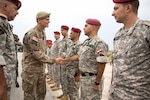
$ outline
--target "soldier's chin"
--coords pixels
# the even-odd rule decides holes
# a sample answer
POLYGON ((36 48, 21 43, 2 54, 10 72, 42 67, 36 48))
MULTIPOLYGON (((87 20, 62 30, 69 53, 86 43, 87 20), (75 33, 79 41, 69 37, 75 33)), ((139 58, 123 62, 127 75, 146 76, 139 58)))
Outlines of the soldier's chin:
POLYGON ((8 18, 8 21, 10 21, 14 20, 14 18, 8 18))

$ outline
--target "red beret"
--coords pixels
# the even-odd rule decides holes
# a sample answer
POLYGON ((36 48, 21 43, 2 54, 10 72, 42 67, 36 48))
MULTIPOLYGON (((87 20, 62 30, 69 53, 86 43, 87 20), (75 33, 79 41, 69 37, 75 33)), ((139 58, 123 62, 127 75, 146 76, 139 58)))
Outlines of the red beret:
POLYGON ((92 18, 88 19, 87 18, 86 23, 93 25, 100 26, 101 25, 100 21, 96 19, 90 19, 92 18))
POLYGON ((52 44, 52 40, 47 40, 45 41, 49 44, 52 44))
POLYGON ((16 5, 17 7, 18 10, 21 6, 21 2, 18 0, 6 0, 16 5))
POLYGON ((74 32, 79 33, 82 31, 78 28, 72 27, 72 29, 70 29, 74 32))
POLYGON ((64 25, 63 25, 60 27, 66 30, 70 29, 69 28, 68 26, 64 25))
POLYGON ((56 31, 54 31, 54 34, 59 35, 60 35, 60 32, 56 31))
MULTIPOLYGON (((114 3, 127 3, 127 2, 133 2, 133 1, 136 1, 136 0, 113 0, 114 3)), ((137 1, 139 1, 137 0, 137 1)))

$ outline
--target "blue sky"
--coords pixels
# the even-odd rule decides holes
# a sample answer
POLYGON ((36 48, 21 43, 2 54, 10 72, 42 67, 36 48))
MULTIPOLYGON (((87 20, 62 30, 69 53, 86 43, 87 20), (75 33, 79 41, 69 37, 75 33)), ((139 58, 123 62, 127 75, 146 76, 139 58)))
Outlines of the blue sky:
MULTIPOLYGON (((100 38, 106 42, 109 46, 110 50, 113 50, 113 39, 116 32, 121 26, 122 28, 122 24, 116 23, 114 18, 111 15, 113 10, 114 4, 111 0, 63 0, 21 0, 22 2, 22 6, 19 11, 19 15, 15 18, 16 19, 10 23, 14 25, 14 33, 18 35, 21 41, 22 41, 24 35, 28 30, 36 25, 36 21, 35 19, 37 12, 42 11, 50 12, 51 13, 50 20, 51 21, 48 28, 45 29, 46 33, 47 39, 50 39, 54 41, 53 31, 60 31, 61 24, 62 25, 67 25, 71 28, 72 27, 77 27, 81 29, 82 31, 80 38, 82 42, 88 37, 84 35, 83 29, 85 24, 85 20, 88 18, 95 18, 99 20, 102 24, 98 34, 100 38)), ((140 0, 139 14, 138 15, 140 19, 149 20, 150 20, 150 0, 140 0)), ((70 29, 69 32, 70 34, 70 29)))

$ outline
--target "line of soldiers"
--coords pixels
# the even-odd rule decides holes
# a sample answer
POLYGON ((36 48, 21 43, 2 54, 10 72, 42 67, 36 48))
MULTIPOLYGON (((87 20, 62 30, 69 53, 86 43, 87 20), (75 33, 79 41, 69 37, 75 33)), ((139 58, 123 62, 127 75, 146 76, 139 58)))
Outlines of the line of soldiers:
MULTIPOLYGON (((47 83, 52 84, 57 84, 50 88, 54 91, 60 89, 60 85, 61 85, 63 93, 63 94, 57 97, 58 99, 63 100, 69 100, 68 98, 70 98, 70 100, 76 100, 92 99, 98 100, 101 98, 103 86, 103 79, 102 77, 105 66, 105 63, 107 63, 107 59, 106 55, 108 50, 108 48, 107 44, 100 39, 97 35, 97 33, 100 27, 101 23, 96 19, 88 19, 87 18, 86 23, 84 30, 86 36, 90 37, 82 43, 79 39, 80 37, 81 30, 78 28, 73 27, 71 28, 70 37, 68 34, 69 27, 65 25, 61 25, 61 34, 63 35, 63 39, 58 41, 56 40, 50 49, 49 53, 51 57, 56 58, 60 56, 62 59, 60 65, 55 64, 51 65, 48 65, 48 73, 51 77, 51 80, 47 83), (81 88, 81 94, 79 94, 79 88, 81 88), (93 28, 93 32, 90 31, 90 28, 93 28), (102 62, 98 64, 97 62, 102 62), (91 89, 90 91, 88 90, 91 89)), ((58 31, 54 31, 54 36, 58 35, 58 38, 60 34, 58 31)), ((52 44, 52 41, 48 43, 52 44)))
MULTIPOLYGON (((61 41, 59 56, 56 58, 50 57, 46 54, 47 48, 46 40, 45 29, 50 22, 50 13, 44 12, 39 12, 36 16, 37 25, 33 28, 28 31, 24 36, 23 41, 24 46, 23 50, 22 69, 22 88, 24 92, 24 100, 44 100, 46 92, 45 69, 45 64, 59 64, 60 70, 60 82, 62 86, 63 94, 59 99, 66 100, 69 98, 74 100, 100 100, 102 95, 103 85, 103 74, 107 60, 107 56, 108 47, 106 43, 98 37, 98 31, 101 25, 100 21, 96 19, 87 19, 84 28, 84 34, 89 37, 82 43, 76 43, 73 37, 79 37, 80 29, 72 27, 70 36, 71 40, 69 39, 67 34, 69 27, 65 26, 61 27, 61 33, 64 37, 61 41), (80 85, 81 92, 80 97, 77 91, 79 88, 80 85), (72 82, 74 84, 72 87, 72 82)), ((123 99, 130 100, 128 99, 139 100, 150 100, 150 78, 150 72, 149 68, 150 62, 150 22, 148 21, 140 20, 137 16, 139 4, 139 0, 112 0, 115 4, 113 13, 112 14, 115 18, 117 22, 122 23, 124 25, 116 34, 114 39, 113 66, 112 85, 111 83, 109 94, 109 100, 119 100, 123 99)), ((0 100, 10 100, 10 96, 11 86, 14 81, 15 77, 16 54, 15 45, 13 34, 11 27, 8 21, 13 20, 18 13, 18 10, 21 6, 21 2, 18 0, 0 0, 0 66, 0 100)))

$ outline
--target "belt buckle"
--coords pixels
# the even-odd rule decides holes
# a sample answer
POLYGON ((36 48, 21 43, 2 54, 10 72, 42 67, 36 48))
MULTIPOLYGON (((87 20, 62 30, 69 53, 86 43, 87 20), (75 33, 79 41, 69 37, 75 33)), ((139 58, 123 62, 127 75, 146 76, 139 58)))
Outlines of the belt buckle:
POLYGON ((87 72, 85 72, 85 76, 89 76, 89 73, 87 72))

